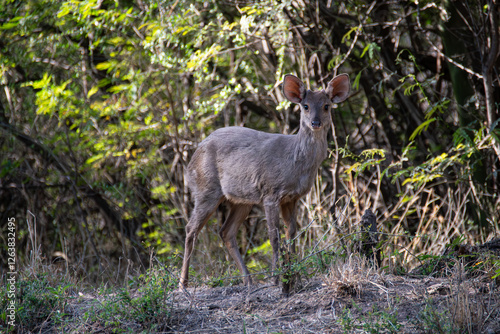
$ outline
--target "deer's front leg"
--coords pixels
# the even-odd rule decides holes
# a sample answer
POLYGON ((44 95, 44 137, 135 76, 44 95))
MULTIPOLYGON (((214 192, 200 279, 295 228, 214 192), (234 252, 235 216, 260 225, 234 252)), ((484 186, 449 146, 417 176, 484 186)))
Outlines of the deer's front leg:
POLYGON ((297 224, 296 221, 296 205, 297 201, 295 200, 289 202, 281 204, 281 210, 284 223, 286 227, 286 232, 285 230, 287 242, 290 247, 291 253, 295 254, 295 245, 293 241, 296 235, 297 224))
POLYGON ((267 221, 268 233, 273 252, 272 263, 272 271, 275 275, 273 280, 274 284, 278 284, 279 280, 279 276, 275 274, 279 263, 280 243, 279 220, 279 208, 278 203, 272 202, 264 203, 264 207, 267 221))

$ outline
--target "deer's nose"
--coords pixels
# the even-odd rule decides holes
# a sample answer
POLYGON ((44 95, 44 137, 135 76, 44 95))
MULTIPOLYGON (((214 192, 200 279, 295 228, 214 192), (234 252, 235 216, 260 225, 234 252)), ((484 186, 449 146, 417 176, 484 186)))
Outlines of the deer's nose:
POLYGON ((313 120, 312 122, 311 120, 311 125, 313 129, 315 129, 320 128, 321 124, 321 121, 319 120, 313 120))

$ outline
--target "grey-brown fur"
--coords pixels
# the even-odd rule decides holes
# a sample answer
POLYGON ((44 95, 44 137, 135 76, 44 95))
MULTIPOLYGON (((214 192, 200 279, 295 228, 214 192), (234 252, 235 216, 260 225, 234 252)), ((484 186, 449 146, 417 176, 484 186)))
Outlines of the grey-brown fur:
POLYGON ((315 92, 305 89, 303 84, 297 77, 290 75, 284 76, 283 89, 285 97, 292 102, 299 104, 301 111, 299 132, 295 135, 272 134, 241 127, 229 127, 216 130, 200 144, 188 166, 187 176, 195 205, 190 220, 186 227, 185 251, 180 284, 187 286, 189 262, 196 237, 220 203, 225 200, 231 205, 230 212, 219 233, 241 273, 245 275, 245 284, 252 285, 252 280, 240 254, 236 241, 237 231, 249 213, 253 205, 263 205, 266 215, 270 240, 273 251, 272 270, 276 269, 279 253, 279 210, 286 226, 286 239, 294 239, 296 231, 295 210, 298 199, 310 191, 320 165, 327 155, 327 134, 331 120, 331 105, 345 100, 349 93, 349 80, 346 74, 338 76, 328 83, 328 89, 315 92))

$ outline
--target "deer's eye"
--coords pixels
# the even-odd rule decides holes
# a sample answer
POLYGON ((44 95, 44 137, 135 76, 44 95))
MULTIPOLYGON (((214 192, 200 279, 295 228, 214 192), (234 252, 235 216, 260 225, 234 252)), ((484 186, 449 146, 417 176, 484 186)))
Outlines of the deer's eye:
POLYGON ((325 105, 324 108, 325 111, 328 111, 329 109, 329 105, 325 105))
POLYGON ((304 106, 304 110, 308 111, 309 109, 309 107, 306 103, 304 106))

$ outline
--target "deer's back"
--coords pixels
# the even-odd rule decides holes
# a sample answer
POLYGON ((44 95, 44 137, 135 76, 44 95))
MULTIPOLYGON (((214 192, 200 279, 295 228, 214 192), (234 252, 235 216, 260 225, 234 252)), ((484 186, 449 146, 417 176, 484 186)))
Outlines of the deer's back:
POLYGON ((238 203, 257 204, 265 200, 281 201, 285 198, 293 199, 302 196, 310 190, 319 165, 326 155, 326 144, 319 148, 313 145, 311 149, 307 144, 298 145, 298 135, 287 135, 267 133, 243 127, 228 127, 216 130, 199 145, 188 167, 189 185, 195 195, 203 196, 207 192, 219 192, 229 200, 238 203))

